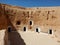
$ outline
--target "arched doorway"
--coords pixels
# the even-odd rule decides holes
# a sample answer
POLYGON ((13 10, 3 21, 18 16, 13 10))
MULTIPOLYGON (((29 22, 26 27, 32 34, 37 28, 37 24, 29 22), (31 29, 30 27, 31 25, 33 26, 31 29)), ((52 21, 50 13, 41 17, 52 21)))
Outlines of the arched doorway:
POLYGON ((26 31, 26 27, 25 28, 24 26, 23 31, 26 31))
POLYGON ((49 29, 48 33, 51 34, 53 34, 53 30, 51 29, 49 29))
POLYGON ((30 25, 32 25, 32 21, 30 21, 30 25))
POLYGON ((7 30, 9 31, 7 32, 11 32, 12 31, 12 27, 10 26, 9 25, 7 30))
POLYGON ((30 27, 31 26, 33 26, 33 21, 31 19, 29 22, 30 27))
POLYGON ((36 32, 38 32, 38 28, 36 28, 36 32))
POLYGON ((41 31, 40 28, 36 28, 36 32, 40 32, 41 31))

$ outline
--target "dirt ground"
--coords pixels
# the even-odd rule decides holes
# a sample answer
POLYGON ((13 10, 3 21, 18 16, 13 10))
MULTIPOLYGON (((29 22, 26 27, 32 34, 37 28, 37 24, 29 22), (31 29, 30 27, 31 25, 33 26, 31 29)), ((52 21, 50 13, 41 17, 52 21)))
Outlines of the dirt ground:
POLYGON ((5 30, 1 30, 0 33, 0 45, 4 45, 8 45, 7 44, 6 44, 5 43, 4 38, 6 38, 7 39, 8 38, 8 41, 7 40, 5 41, 9 43, 8 44, 9 45, 59 45, 59 44, 55 39, 51 37, 51 35, 44 33, 41 32, 39 33, 32 31, 33 32, 29 31, 25 32, 18 30, 20 31, 13 31, 8 33, 8 37, 7 38, 5 35, 5 30))

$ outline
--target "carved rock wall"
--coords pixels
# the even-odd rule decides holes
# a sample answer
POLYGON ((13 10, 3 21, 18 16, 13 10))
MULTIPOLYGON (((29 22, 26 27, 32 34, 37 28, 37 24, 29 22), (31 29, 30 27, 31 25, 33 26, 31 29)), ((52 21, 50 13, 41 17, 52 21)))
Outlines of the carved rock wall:
MULTIPOLYGON (((23 27, 27 27, 28 30, 35 30, 36 28, 36 27, 41 29, 41 31, 46 32, 50 29, 55 30, 59 30, 60 28, 60 7, 40 7, 36 8, 38 7, 34 8, 36 7, 32 8, 26 8, 14 6, 9 5, 5 5, 5 13, 3 10, 4 14, 4 15, 8 15, 9 19, 11 22, 9 23, 13 23, 12 24, 16 29, 23 30, 23 27), (30 21, 32 21, 32 25, 30 25, 30 21), (19 23, 19 24, 16 23, 20 22, 19 23)), ((2 20, 5 18, 1 17, 2 18, 4 18, 0 20, 2 20)), ((3 5, 3 4, 2 3, 2 5, 3 5)), ((3 14, 3 13, 2 12, 2 14, 3 14)), ((6 20, 6 22, 7 22, 7 21, 6 20)), ((8 22, 9 22, 9 21, 8 20, 8 22)), ((4 23, 3 22, 3 24, 4 24, 4 23)), ((6 23, 6 25, 7 25, 7 24, 6 23)), ((6 27, 6 26, 5 25, 5 27, 6 27)))

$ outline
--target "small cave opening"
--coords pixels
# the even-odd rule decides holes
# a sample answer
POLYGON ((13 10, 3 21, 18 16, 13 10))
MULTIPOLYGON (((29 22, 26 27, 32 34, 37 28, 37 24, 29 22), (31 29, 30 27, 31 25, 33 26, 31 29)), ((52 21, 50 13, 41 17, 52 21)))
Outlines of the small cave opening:
POLYGON ((26 31, 26 27, 24 27, 23 30, 26 31))
POLYGON ((32 21, 30 21, 30 25, 32 25, 32 21))
POLYGON ((52 34, 52 29, 49 29, 49 34, 52 34))
POLYGON ((21 23, 22 22, 18 21, 17 20, 16 25, 20 25, 21 23))
POLYGON ((12 31, 12 27, 10 25, 8 28, 8 32, 11 32, 12 31))
POLYGON ((38 32, 38 28, 36 28, 36 32, 38 32))

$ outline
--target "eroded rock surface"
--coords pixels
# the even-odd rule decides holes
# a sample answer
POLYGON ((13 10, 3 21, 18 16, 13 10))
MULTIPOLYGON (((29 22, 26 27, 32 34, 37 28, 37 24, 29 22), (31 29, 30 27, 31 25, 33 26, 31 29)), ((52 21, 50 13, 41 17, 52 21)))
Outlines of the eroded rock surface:
MULTIPOLYGON (((7 26, 12 26, 14 30, 15 27, 16 30, 20 30, 23 31, 23 28, 26 27, 27 29, 28 30, 35 31, 36 27, 37 28, 41 29, 41 32, 46 32, 46 33, 50 30, 48 29, 52 29, 54 33, 54 35, 59 35, 60 33, 59 34, 60 26, 60 6, 56 7, 39 7, 27 8, 15 6, 13 6, 5 4, 0 4, 0 29, 6 29, 9 27, 7 26), (31 20, 32 24, 30 26, 30 22, 31 20), (55 33, 56 30, 58 33, 55 33)), ((59 36, 59 38, 60 38, 60 37, 59 36)))

